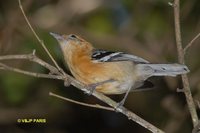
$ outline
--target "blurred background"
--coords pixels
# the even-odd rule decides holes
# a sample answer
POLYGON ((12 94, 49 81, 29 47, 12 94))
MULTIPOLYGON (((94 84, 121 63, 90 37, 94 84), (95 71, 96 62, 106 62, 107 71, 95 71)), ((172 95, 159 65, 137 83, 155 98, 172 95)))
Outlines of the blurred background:
MULTIPOLYGON (((48 34, 52 32, 63 34, 68 34, 73 33, 81 36, 93 44, 98 48, 117 51, 121 51, 143 57, 151 62, 158 63, 170 63, 177 62, 177 54, 174 33, 174 29, 173 8, 168 5, 169 0, 83 0, 25 0, 21 2, 32 25, 59 64, 66 72, 70 73, 63 63, 62 55, 59 47, 55 39, 48 34)), ((94 103, 103 104, 98 100, 91 96, 85 95, 80 91, 73 87, 64 87, 63 82, 57 80, 43 79, 35 78, 12 72, 0 70, 0 132, 25 132, 70 133, 104 133, 113 132, 117 133, 126 132, 146 133, 150 132, 134 122, 131 121, 121 114, 108 111, 90 108, 77 105, 49 96, 49 92, 53 92, 69 98, 88 103, 94 103), (17 118, 45 118, 48 123, 42 124, 23 124, 17 123, 17 118)), ((157 89, 148 91, 131 93, 126 101, 125 106, 149 122, 169 133, 189 133, 192 129, 192 125, 191 120, 183 93, 177 93, 176 88, 182 88, 180 77, 167 77, 153 79, 157 89)), ((29 54, 36 48, 36 55, 47 62, 52 63, 45 52, 31 32, 20 11, 17 0, 8 0, 6 1, 0 1, 0 55, 17 54, 29 54)), ((200 0, 195 0, 189 1, 185 0, 181 0, 181 20, 183 44, 185 46, 196 35, 200 32, 200 0)), ((193 45, 186 53, 186 63, 191 71, 188 75, 195 102, 200 100, 200 68, 200 55, 199 51, 200 47, 200 38, 193 45)), ((31 62, 20 60, 14 60, 5 62, 11 66, 35 72, 48 73, 48 71, 40 66, 31 62)), ((120 101, 123 96, 112 96, 116 101, 120 101)))

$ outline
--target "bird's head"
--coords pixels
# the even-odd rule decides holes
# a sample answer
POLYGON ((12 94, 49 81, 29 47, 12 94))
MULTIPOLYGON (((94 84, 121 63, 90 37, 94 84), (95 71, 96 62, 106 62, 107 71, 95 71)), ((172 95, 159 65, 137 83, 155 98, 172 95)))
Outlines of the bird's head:
POLYGON ((61 48, 63 52, 63 53, 68 52, 68 54, 70 53, 74 54, 75 53, 86 53, 84 54, 91 52, 93 48, 91 44, 80 37, 76 35, 72 34, 68 35, 61 35, 54 33, 50 32, 50 36, 51 35, 58 41, 61 48))

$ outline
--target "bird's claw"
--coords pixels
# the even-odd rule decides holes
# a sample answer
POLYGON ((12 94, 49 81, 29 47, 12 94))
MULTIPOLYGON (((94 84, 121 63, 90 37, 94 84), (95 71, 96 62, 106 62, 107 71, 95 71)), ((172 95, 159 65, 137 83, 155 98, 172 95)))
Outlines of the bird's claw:
POLYGON ((86 85, 86 87, 88 90, 86 93, 86 94, 91 95, 92 95, 95 89, 96 89, 96 85, 94 84, 89 84, 91 85, 86 85))
POLYGON ((87 87, 84 87, 88 89, 88 92, 85 92, 89 95, 92 95, 97 86, 99 86, 110 82, 114 82, 116 80, 112 79, 108 79, 110 80, 101 81, 103 82, 93 83, 85 86, 87 87))
POLYGON ((116 113, 117 112, 121 112, 120 111, 122 108, 124 104, 125 100, 123 98, 123 100, 119 102, 115 108, 116 113))

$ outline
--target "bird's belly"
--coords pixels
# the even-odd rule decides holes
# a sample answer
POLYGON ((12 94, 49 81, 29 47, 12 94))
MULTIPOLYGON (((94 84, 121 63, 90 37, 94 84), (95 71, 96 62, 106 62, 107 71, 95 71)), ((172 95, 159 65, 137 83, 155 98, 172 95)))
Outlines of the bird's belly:
POLYGON ((96 88, 96 90, 105 94, 111 95, 112 94, 122 94, 127 92, 127 90, 133 86, 133 81, 129 80, 130 81, 116 81, 108 83, 107 83, 96 88))
POLYGON ((93 84, 99 83, 101 84, 96 87, 96 90, 105 94, 121 94, 126 92, 129 88, 133 86, 134 82, 134 73, 133 64, 131 63, 126 63, 126 65, 122 64, 124 63, 118 63, 117 62, 113 63, 99 64, 96 66, 89 66, 89 68, 83 67, 77 68, 76 70, 77 72, 72 75, 76 76, 74 77, 83 83, 88 85, 93 84), (83 73, 81 74, 76 74, 78 73, 83 73), (109 82, 104 82, 107 81, 109 82), (102 85, 101 83, 102 81, 102 85))

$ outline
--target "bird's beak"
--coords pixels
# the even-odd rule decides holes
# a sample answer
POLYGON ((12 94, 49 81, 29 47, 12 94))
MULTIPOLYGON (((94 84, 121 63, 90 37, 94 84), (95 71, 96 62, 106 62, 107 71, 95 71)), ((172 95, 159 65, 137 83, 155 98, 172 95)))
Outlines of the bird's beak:
POLYGON ((51 34, 56 40, 60 42, 64 40, 64 37, 63 36, 56 33, 50 32, 50 36, 51 34))

